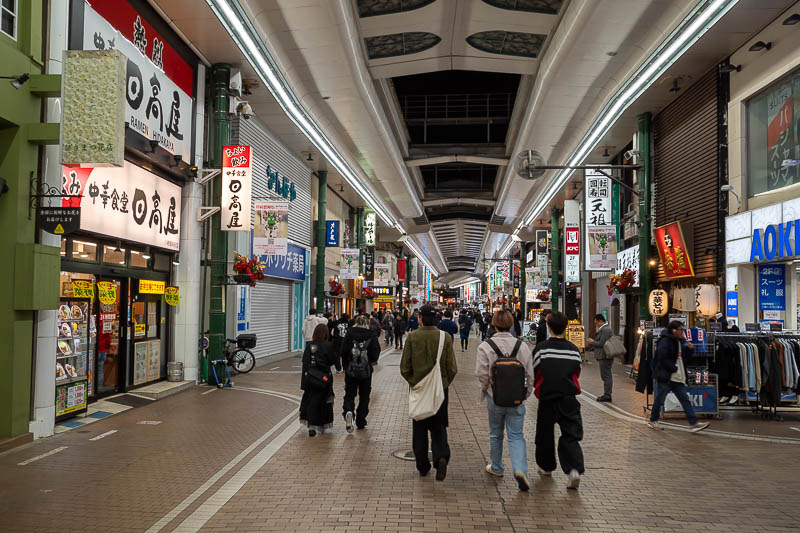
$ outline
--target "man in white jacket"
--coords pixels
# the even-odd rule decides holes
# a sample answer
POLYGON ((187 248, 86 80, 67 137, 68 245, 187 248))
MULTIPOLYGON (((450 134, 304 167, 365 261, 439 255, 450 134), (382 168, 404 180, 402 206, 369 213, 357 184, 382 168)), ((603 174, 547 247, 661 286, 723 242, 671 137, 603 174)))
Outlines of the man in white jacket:
POLYGON ((309 315, 305 318, 302 329, 304 341, 307 342, 311 341, 313 334, 314 330, 316 326, 324 323, 327 324, 327 319, 321 318, 317 316, 316 309, 312 308, 309 312, 309 315))

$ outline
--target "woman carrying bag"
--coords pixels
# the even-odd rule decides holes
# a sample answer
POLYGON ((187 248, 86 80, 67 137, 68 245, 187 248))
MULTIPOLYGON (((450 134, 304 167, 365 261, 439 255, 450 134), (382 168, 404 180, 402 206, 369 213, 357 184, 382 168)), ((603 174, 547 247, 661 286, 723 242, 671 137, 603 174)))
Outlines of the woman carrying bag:
POLYGON ((333 384, 333 378, 330 367, 338 362, 338 354, 328 340, 329 331, 327 325, 318 324, 313 332, 312 339, 306 346, 302 360, 301 388, 304 392, 300 403, 300 422, 307 424, 310 437, 323 433, 327 429, 331 429, 333 424, 333 403, 334 399, 333 384))

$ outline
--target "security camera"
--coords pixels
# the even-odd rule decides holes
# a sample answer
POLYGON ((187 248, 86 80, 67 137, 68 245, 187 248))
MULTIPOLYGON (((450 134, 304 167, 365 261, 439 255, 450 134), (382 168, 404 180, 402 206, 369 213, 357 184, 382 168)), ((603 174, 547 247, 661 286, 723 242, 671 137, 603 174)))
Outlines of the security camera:
POLYGON ((634 149, 630 150, 629 150, 624 153, 624 158, 627 160, 637 160, 641 153, 637 150, 632 150, 634 149))
POLYGON ((252 108, 248 102, 243 101, 238 104, 236 108, 236 112, 243 118, 247 120, 250 119, 253 114, 252 108))

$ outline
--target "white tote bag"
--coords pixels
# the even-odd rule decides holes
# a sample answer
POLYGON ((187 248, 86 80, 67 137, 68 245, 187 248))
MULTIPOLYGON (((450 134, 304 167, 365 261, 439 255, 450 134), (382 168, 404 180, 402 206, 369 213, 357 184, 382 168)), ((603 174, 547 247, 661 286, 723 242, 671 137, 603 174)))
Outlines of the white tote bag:
POLYGON ((437 413, 444 400, 444 390, 440 367, 440 362, 445 342, 445 331, 439 331, 440 335, 436 361, 435 365, 429 373, 417 384, 409 389, 409 414, 412 419, 417 421, 432 417, 437 413))

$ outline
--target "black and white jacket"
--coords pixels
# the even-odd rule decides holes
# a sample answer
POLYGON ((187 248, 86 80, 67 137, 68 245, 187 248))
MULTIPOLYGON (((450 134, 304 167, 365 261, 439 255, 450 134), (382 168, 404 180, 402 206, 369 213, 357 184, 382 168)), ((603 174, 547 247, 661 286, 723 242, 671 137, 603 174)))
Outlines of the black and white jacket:
POLYGON ((581 358, 579 350, 575 345, 563 338, 553 337, 536 345, 533 355, 533 365, 535 381, 534 394, 541 400, 550 400, 562 398, 566 396, 574 396, 581 393, 579 378, 581 367, 581 358))

